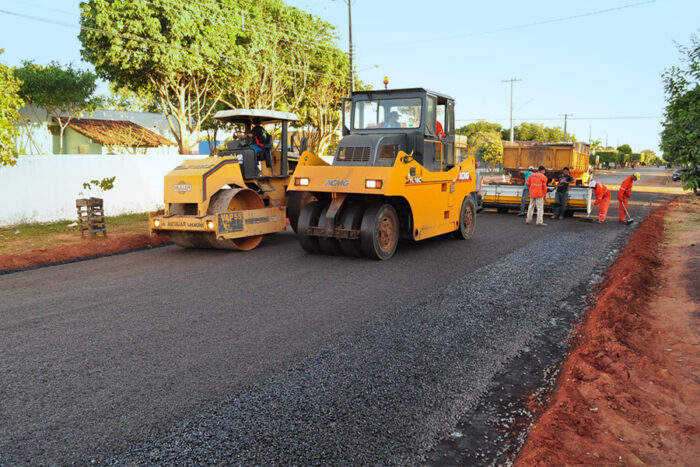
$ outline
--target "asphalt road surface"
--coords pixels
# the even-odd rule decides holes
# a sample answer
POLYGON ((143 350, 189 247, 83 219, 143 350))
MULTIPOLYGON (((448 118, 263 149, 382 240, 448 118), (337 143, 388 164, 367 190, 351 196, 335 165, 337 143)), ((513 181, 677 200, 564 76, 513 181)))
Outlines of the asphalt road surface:
MULTIPOLYGON (((398 312, 437 294, 455 294, 452 284, 467 276, 478 283, 478 274, 510 255, 521 256, 530 248, 560 248, 564 241, 586 238, 589 231, 601 251, 631 230, 617 222, 617 203, 613 197, 609 222, 601 226, 569 219, 549 222, 546 228, 527 227, 519 216, 484 212, 479 215, 475 237, 466 242, 443 238, 401 243, 395 257, 385 262, 304 254, 291 232, 268 236, 257 250, 246 253, 182 249, 173 246, 21 272, 0 276, 0 465, 83 462, 127 454, 150 439, 155 439, 184 421, 269 381, 293 385, 277 377, 354 335, 359 335, 382 320, 396 321, 398 312)), ((642 219, 651 207, 669 199, 670 195, 634 193, 630 214, 642 219)), ((661 181, 670 171, 643 169, 643 179, 661 181)), ((497 277, 490 270, 485 290, 498 290, 497 277)), ((598 177, 605 183, 620 182, 621 173, 598 177)), ((408 445, 403 461, 412 462, 414 447, 408 445)), ((389 339, 385 326, 381 339, 389 339)), ((479 375, 487 381, 490 372, 479 375)), ((277 462, 295 462, 292 457, 277 462)))

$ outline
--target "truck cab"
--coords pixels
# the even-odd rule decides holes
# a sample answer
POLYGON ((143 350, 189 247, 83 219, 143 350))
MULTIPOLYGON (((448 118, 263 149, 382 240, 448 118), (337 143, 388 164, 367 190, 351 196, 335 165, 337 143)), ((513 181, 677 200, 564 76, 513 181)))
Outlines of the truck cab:
POLYGON ((432 171, 448 170, 455 165, 455 134, 454 101, 451 97, 421 88, 412 89, 354 92, 351 99, 345 99, 343 104, 343 138, 339 144, 334 157, 333 165, 393 166, 394 160, 400 151, 413 154, 413 158, 425 168, 432 171))

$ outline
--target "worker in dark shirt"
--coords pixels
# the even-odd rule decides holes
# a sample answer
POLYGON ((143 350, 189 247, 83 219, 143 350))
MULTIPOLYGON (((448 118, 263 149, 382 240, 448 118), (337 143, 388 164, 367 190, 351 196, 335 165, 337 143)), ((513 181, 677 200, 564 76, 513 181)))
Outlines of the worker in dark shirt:
POLYGON ((261 125, 259 119, 254 119, 253 122, 254 126, 247 134, 252 140, 250 147, 257 153, 264 152, 267 139, 268 135, 264 129, 261 125))
POLYGON ((574 178, 569 173, 569 168, 565 166, 558 178, 558 183, 556 188, 554 204, 554 211, 553 218, 563 219, 566 210, 568 198, 568 188, 570 183, 574 182, 574 178))

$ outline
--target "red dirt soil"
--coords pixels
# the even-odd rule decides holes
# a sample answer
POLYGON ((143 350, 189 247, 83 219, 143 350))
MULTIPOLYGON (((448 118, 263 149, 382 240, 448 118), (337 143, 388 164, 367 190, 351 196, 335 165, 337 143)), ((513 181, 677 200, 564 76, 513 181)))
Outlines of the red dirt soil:
MULTIPOLYGON (((531 429, 525 445, 516 459, 515 466, 581 465, 697 465, 700 454, 700 387, 698 358, 700 354, 700 306, 691 291, 699 285, 688 278, 699 250, 695 239, 685 247, 664 246, 664 216, 672 209, 678 209, 678 201, 656 211, 636 230, 622 254, 609 269, 599 290, 597 302, 577 330, 573 349, 564 364, 551 400, 531 429)), ((697 231, 688 233, 698 239, 697 231)))
POLYGON ((16 254, 0 255, 0 273, 27 268, 68 262, 86 258, 110 255, 120 252, 162 245, 171 243, 167 237, 152 237, 147 234, 132 234, 130 235, 118 235, 88 239, 80 243, 74 244, 59 245, 53 248, 32 250, 16 254))

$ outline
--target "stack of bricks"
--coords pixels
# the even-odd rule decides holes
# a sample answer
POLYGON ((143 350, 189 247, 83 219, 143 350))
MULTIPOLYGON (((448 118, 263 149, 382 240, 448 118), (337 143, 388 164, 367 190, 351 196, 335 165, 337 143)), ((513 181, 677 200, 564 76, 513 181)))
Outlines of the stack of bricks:
POLYGON ((101 232, 106 237, 106 226, 104 217, 103 200, 100 198, 84 198, 76 200, 76 206, 78 214, 79 229, 82 237, 85 237, 86 232, 93 236, 101 232))

